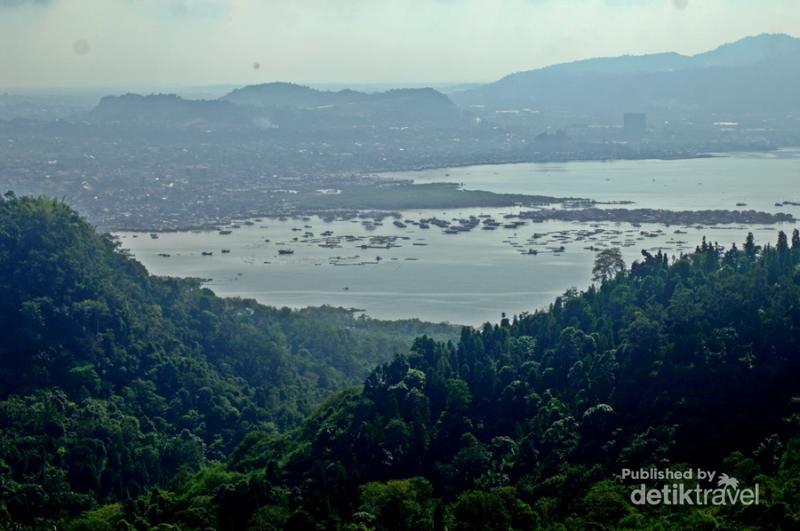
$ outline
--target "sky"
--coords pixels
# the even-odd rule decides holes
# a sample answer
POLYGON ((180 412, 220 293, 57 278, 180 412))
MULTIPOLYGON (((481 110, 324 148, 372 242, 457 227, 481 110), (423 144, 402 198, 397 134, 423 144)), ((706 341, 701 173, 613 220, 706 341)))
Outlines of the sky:
POLYGON ((303 83, 447 83, 492 81, 510 73, 582 58, 671 51, 694 54, 746 36, 767 32, 800 35, 800 0, 0 0, 0 87, 78 87, 191 86, 288 81, 303 83))

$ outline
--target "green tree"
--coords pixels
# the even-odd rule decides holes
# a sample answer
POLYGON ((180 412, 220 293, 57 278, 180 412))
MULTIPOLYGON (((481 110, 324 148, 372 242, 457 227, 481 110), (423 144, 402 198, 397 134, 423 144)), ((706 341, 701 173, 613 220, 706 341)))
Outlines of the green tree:
POLYGON ((484 491, 468 491, 461 495, 452 507, 454 529, 461 531, 493 531, 526 530, 536 528, 537 519, 529 506, 518 499, 512 488, 504 488, 488 492, 484 491))
POLYGON ((377 482, 368 483, 361 487, 359 511, 372 517, 366 519, 374 523, 377 529, 384 529, 390 531, 432 530, 435 504, 432 498, 433 492, 431 484, 423 478, 416 477, 403 480, 394 480, 383 483, 377 482))
POLYGON ((625 265, 620 248, 610 248, 602 250, 596 255, 592 272, 594 282, 606 282, 625 269, 625 265))

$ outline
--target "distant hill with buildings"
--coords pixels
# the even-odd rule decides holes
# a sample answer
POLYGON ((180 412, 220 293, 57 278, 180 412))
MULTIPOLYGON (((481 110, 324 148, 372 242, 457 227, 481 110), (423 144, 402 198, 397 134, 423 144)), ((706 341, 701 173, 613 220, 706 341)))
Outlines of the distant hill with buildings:
POLYGON ((473 122, 472 118, 443 94, 431 88, 390 90, 385 92, 367 93, 350 90, 323 91, 288 83, 271 83, 244 87, 233 91, 217 100, 192 100, 173 95, 146 95, 130 94, 106 97, 87 115, 90 121, 109 122, 184 128, 294 129, 315 128, 330 129, 359 127, 396 128, 406 127, 447 128, 467 126, 473 122))
POLYGON ((318 127, 373 125, 447 127, 464 125, 468 118, 447 96, 431 88, 407 89, 396 89, 383 92, 369 93, 347 89, 338 91, 326 91, 289 83, 269 83, 239 88, 224 96, 221 100, 270 110, 276 122, 284 127, 308 125, 318 127))
POLYGON ((173 94, 156 94, 152 95, 127 94, 119 96, 107 96, 102 98, 99 103, 88 115, 88 119, 93 122, 131 124, 157 127, 166 126, 182 128, 237 127, 252 121, 252 113, 240 106, 224 101, 185 99, 173 94))

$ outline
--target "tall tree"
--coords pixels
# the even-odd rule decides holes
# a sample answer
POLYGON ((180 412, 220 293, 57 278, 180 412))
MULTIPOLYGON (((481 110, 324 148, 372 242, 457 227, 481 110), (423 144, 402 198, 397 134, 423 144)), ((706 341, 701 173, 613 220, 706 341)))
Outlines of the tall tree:
POLYGON ((625 265, 620 248, 609 248, 601 251, 596 255, 592 272, 594 281, 603 283, 615 277, 617 274, 625 269, 625 265))

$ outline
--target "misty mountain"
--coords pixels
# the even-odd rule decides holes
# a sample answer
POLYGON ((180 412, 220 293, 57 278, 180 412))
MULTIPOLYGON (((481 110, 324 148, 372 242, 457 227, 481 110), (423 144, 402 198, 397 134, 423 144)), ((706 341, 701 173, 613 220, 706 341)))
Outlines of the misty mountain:
POLYGON ((192 100, 173 95, 143 95, 130 94, 106 97, 87 115, 90 121, 175 128, 220 129, 331 129, 361 127, 380 128, 405 127, 447 128, 463 126, 472 122, 468 115, 443 94, 432 89, 400 89, 377 93, 366 93, 349 90, 334 92, 316 90, 308 87, 286 83, 271 83, 240 88, 217 100, 192 100))
POLYGON ((127 94, 119 96, 104 96, 99 103, 88 115, 88 119, 94 122, 130 124, 150 126, 167 126, 180 128, 239 127, 252 123, 254 116, 250 109, 226 101, 212 100, 190 100, 171 94, 146 95, 127 94))
POLYGON ((221 100, 270 110, 273 121, 281 127, 304 126, 322 127, 341 126, 345 127, 362 126, 408 126, 447 127, 464 125, 468 118, 447 96, 431 88, 413 89, 396 89, 383 92, 369 93, 347 89, 338 91, 326 91, 289 83, 268 83, 239 88, 224 96, 221 100))
POLYGON ((451 94, 452 100, 461 105, 483 105, 489 108, 528 107, 541 110, 612 115, 632 110, 659 113, 690 113, 698 111, 734 115, 742 113, 783 113, 800 110, 796 95, 800 86, 800 64, 796 59, 800 51, 800 40, 786 35, 763 34, 721 46, 717 49, 692 56, 671 53, 591 59, 512 74, 494 83, 475 89, 451 94))
POLYGON ((236 103, 274 109, 281 108, 312 108, 329 105, 346 104, 362 99, 366 94, 348 89, 337 91, 331 91, 319 90, 309 87, 292 83, 280 82, 269 83, 247 86, 236 89, 219 99, 236 103))

